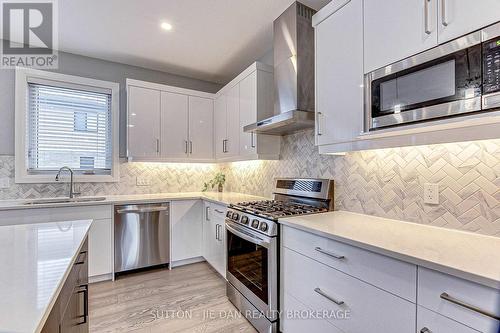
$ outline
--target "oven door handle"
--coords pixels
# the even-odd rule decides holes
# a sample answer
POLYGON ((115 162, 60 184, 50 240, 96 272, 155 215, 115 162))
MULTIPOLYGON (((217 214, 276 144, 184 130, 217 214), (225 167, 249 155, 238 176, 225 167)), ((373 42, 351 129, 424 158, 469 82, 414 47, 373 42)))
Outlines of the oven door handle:
POLYGON ((227 230, 235 235, 248 241, 264 247, 268 249, 271 243, 261 238, 256 236, 249 232, 245 231, 240 228, 236 227, 233 223, 229 222, 226 222, 226 228, 227 230))

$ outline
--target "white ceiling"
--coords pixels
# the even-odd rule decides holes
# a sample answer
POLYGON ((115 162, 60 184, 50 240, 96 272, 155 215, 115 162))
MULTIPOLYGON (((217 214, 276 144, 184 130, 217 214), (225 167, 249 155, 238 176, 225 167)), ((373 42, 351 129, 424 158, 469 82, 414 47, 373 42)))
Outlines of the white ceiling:
MULTIPOLYGON (((226 83, 252 62, 258 59, 272 48, 272 23, 294 0, 92 0, 59 1, 59 50, 172 73, 220 83, 226 83), (167 32, 159 28, 161 21, 167 21, 173 25, 173 31, 167 32)), ((323 7, 330 0, 304 0, 303 3, 317 9, 323 7)))

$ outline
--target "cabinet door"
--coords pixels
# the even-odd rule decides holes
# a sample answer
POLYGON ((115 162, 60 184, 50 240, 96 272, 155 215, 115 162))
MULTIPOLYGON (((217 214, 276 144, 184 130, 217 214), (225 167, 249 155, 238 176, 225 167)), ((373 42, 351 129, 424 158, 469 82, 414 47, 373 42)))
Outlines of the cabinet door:
MULTIPOLYGON (((366 73, 426 50, 437 45, 437 0, 386 0, 382 1, 374 0, 364 0, 364 69, 366 73)), ((350 48, 350 44, 340 44, 346 48, 350 48)), ((345 28, 351 27, 346 24, 345 28)))
POLYGON ((479 1, 461 0, 439 0, 438 7, 438 42, 442 43, 477 30, 494 23, 500 20, 500 0, 483 0, 479 1))
POLYGON ((441 315, 425 308, 417 305, 417 332, 430 333, 434 332, 439 333, 477 333, 480 332, 473 329, 441 315))
POLYGON ((103 219, 101 220, 94 220, 89 232, 89 277, 98 276, 112 273, 112 255, 113 251, 112 244, 112 219, 103 219))
POLYGON ((257 70, 239 82, 240 90, 240 116, 239 120, 240 124, 240 155, 250 155, 256 153, 256 139, 254 133, 244 133, 243 127, 257 121, 257 70))
POLYGON ((211 204, 207 202, 204 202, 203 235, 203 256, 208 263, 212 265, 213 260, 212 257, 212 251, 214 240, 215 239, 212 234, 211 210, 212 210, 211 204))
POLYGON ((225 144, 227 137, 227 107, 226 103, 227 99, 225 95, 222 95, 215 99, 215 114, 214 118, 215 124, 214 123, 215 133, 215 152, 216 158, 223 158, 225 155, 225 144))
POLYGON ((128 91, 128 157, 145 158, 158 157, 159 153, 160 137, 160 91, 156 90, 143 88, 139 87, 129 86, 128 91))
POLYGON ((161 92, 161 146, 160 148, 162 157, 185 158, 188 156, 188 96, 180 94, 168 92, 161 92))
POLYGON ((225 157, 230 157, 237 156, 239 153, 240 127, 239 115, 240 111, 239 98, 239 84, 237 84, 228 91, 226 96, 227 110, 227 137, 226 152, 225 157))
POLYGON ((197 97, 193 96, 189 96, 189 153, 191 158, 198 159, 213 159, 213 114, 214 104, 212 99, 197 97))
POLYGON ((200 200, 187 200, 183 201, 175 201, 171 202, 171 222, 172 260, 175 261, 193 258, 202 256, 202 232, 203 228, 202 221, 202 213, 203 205, 200 200))
POLYGON ((353 141, 362 131, 363 120, 363 61, 362 0, 351 0, 315 27, 316 59, 316 142, 319 145, 353 141), (349 45, 349 47, 338 47, 338 45, 349 45))

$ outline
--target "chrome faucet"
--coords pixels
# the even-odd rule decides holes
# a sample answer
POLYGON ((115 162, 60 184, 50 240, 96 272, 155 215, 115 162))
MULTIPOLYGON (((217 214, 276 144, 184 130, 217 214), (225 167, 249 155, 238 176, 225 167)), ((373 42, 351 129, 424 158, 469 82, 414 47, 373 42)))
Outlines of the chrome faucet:
POLYGON ((70 181, 69 194, 69 198, 74 198, 74 196, 80 194, 79 192, 75 192, 74 189, 74 183, 73 178, 74 174, 73 170, 70 167, 64 166, 62 167, 61 167, 56 175, 55 179, 56 181, 60 181, 60 175, 62 171, 67 170, 70 174, 70 181))

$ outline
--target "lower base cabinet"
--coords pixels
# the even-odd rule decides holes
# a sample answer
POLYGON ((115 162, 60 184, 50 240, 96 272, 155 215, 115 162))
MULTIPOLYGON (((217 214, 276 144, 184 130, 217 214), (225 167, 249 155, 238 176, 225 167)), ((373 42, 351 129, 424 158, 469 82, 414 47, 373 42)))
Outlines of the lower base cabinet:
POLYGON ((417 313, 417 332, 426 333, 434 333, 432 332, 441 333, 475 333, 479 332, 467 326, 461 324, 453 320, 420 306, 418 306, 417 313))
POLYGON ((226 266, 225 233, 225 220, 226 206, 215 204, 214 203, 206 202, 204 204, 203 234, 203 255, 205 259, 221 276, 226 277, 226 266))
POLYGON ((175 266, 175 262, 197 258, 202 256, 202 241, 203 237, 202 232, 202 214, 203 204, 201 200, 182 200, 178 201, 172 201, 170 205, 171 240, 171 262, 173 266, 175 266))
POLYGON ((89 333, 88 280, 88 240, 86 239, 74 264, 47 319, 41 332, 46 333, 89 333))

